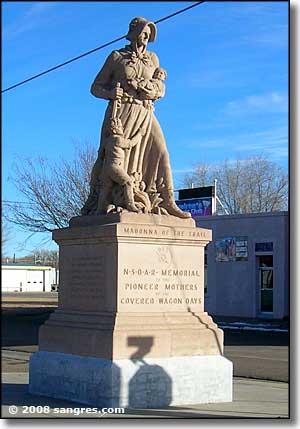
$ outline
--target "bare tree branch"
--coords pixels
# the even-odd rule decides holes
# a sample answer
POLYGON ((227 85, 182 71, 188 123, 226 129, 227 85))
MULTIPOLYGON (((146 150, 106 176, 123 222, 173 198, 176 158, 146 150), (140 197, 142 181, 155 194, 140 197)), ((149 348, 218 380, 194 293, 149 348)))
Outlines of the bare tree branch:
POLYGON ((9 178, 23 196, 23 200, 27 204, 17 203, 10 204, 5 216, 9 221, 17 225, 24 230, 34 232, 49 232, 56 228, 62 228, 68 226, 69 219, 74 216, 80 215, 80 210, 88 197, 89 193, 89 180, 91 171, 97 155, 96 149, 90 143, 86 142, 82 145, 77 144, 73 158, 69 160, 61 159, 57 162, 51 162, 42 157, 35 159, 19 159, 13 168, 13 176, 9 178))
POLYGON ((288 200, 288 176, 284 169, 272 162, 266 156, 256 156, 241 160, 238 159, 233 162, 226 160, 217 165, 213 164, 199 163, 194 167, 194 172, 184 177, 183 182, 183 186, 187 187, 192 183, 197 186, 205 186, 212 185, 216 178, 218 182, 218 196, 229 214, 267 212, 274 211, 287 210, 288 200))
POLYGON ((12 230, 11 226, 8 222, 4 217, 2 217, 1 228, 1 244, 2 254, 3 256, 6 251, 6 247, 12 237, 12 230))

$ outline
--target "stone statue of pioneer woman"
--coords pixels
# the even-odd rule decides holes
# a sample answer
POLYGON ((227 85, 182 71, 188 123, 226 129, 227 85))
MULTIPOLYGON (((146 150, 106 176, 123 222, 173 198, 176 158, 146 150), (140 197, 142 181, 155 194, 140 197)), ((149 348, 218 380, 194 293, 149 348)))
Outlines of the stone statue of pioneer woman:
POLYGON ((123 48, 112 52, 108 57, 95 79, 91 87, 91 93, 96 97, 105 99, 109 101, 102 127, 100 146, 97 159, 92 171, 90 185, 90 194, 82 210, 82 215, 101 214, 125 210, 138 212, 171 215, 182 218, 190 218, 190 213, 181 211, 175 203, 173 191, 173 183, 168 152, 162 131, 154 113, 153 103, 164 95, 165 90, 164 85, 134 85, 133 82, 141 81, 145 82, 152 81, 155 71, 159 66, 159 61, 155 53, 147 51, 147 44, 155 40, 156 34, 156 25, 142 17, 133 18, 129 26, 129 31, 126 37, 131 43, 123 48), (105 172, 109 170, 110 157, 106 156, 105 144, 111 140, 112 121, 118 121, 123 126, 123 139, 130 140, 143 131, 142 135, 137 145, 125 149, 122 168, 130 178, 125 185, 132 187, 133 199, 128 207, 125 189, 120 181, 109 182, 105 172), (105 189, 107 205, 99 204, 101 197, 101 189, 105 189))

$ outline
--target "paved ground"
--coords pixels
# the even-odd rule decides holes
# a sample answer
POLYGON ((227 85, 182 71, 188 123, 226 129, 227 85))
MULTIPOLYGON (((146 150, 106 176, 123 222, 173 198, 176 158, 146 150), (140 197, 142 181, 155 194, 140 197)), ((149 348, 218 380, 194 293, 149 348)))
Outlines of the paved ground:
POLYGON ((3 387, 2 398, 2 418, 31 418, 35 417, 44 418, 64 418, 68 417, 85 418, 152 418, 156 417, 167 418, 236 418, 245 417, 266 419, 289 418, 288 399, 288 384, 277 382, 244 379, 234 378, 233 402, 229 403, 207 404, 208 405, 198 404, 186 406, 167 407, 163 409, 136 410, 126 409, 124 414, 103 414, 99 408, 97 413, 79 412, 79 408, 87 408, 88 406, 67 401, 36 396, 28 394, 28 373, 3 373, 2 378, 3 387), (69 408, 68 414, 65 412, 69 408))
POLYGON ((235 376, 289 382, 289 334, 284 332, 260 331, 249 331, 224 329, 224 353, 227 358, 233 362, 235 376))

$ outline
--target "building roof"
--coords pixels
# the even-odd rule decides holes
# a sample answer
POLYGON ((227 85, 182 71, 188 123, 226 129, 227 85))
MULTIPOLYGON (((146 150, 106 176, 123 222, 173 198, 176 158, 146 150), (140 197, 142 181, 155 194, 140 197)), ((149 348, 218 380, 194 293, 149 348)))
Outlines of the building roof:
POLYGON ((19 269, 34 270, 49 270, 53 268, 54 267, 48 266, 31 264, 13 263, 2 263, 2 269, 14 269, 21 270, 19 269))
POLYGON ((193 218, 197 221, 205 221, 216 220, 221 221, 229 219, 243 219, 250 218, 277 217, 288 217, 290 212, 286 211, 275 211, 273 212, 268 212, 250 213, 222 215, 198 216, 194 216, 193 218))

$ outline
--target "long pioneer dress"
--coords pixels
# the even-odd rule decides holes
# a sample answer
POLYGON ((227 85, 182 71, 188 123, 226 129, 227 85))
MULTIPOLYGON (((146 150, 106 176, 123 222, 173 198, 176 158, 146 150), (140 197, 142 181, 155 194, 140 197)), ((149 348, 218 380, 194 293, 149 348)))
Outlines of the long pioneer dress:
MULTIPOLYGON (((164 90, 159 91, 154 90, 152 94, 137 91, 129 85, 131 79, 141 80, 139 79, 150 80, 153 76, 154 71, 159 65, 158 57, 152 52, 146 51, 139 56, 129 45, 111 53, 92 84, 91 91, 94 96, 101 98, 108 99, 108 92, 119 84, 125 90, 118 111, 118 116, 122 123, 124 130, 124 137, 131 139, 142 126, 146 131, 140 143, 125 153, 125 171, 136 180, 135 191, 141 186, 144 194, 162 196, 158 201, 161 206, 159 213, 169 213, 169 204, 173 205, 178 212, 174 215, 186 217, 174 203, 173 190, 173 182, 168 153, 165 140, 159 124, 154 114, 153 102, 164 95, 164 90)), ((94 166, 91 177, 91 194, 83 209, 83 214, 92 214, 96 212, 95 198, 99 189, 99 181, 104 160, 102 156, 105 141, 110 131, 110 126, 114 102, 110 99, 105 115, 101 132, 101 138, 98 158, 94 166)), ((152 208, 148 208, 148 212, 155 212, 152 208)))

